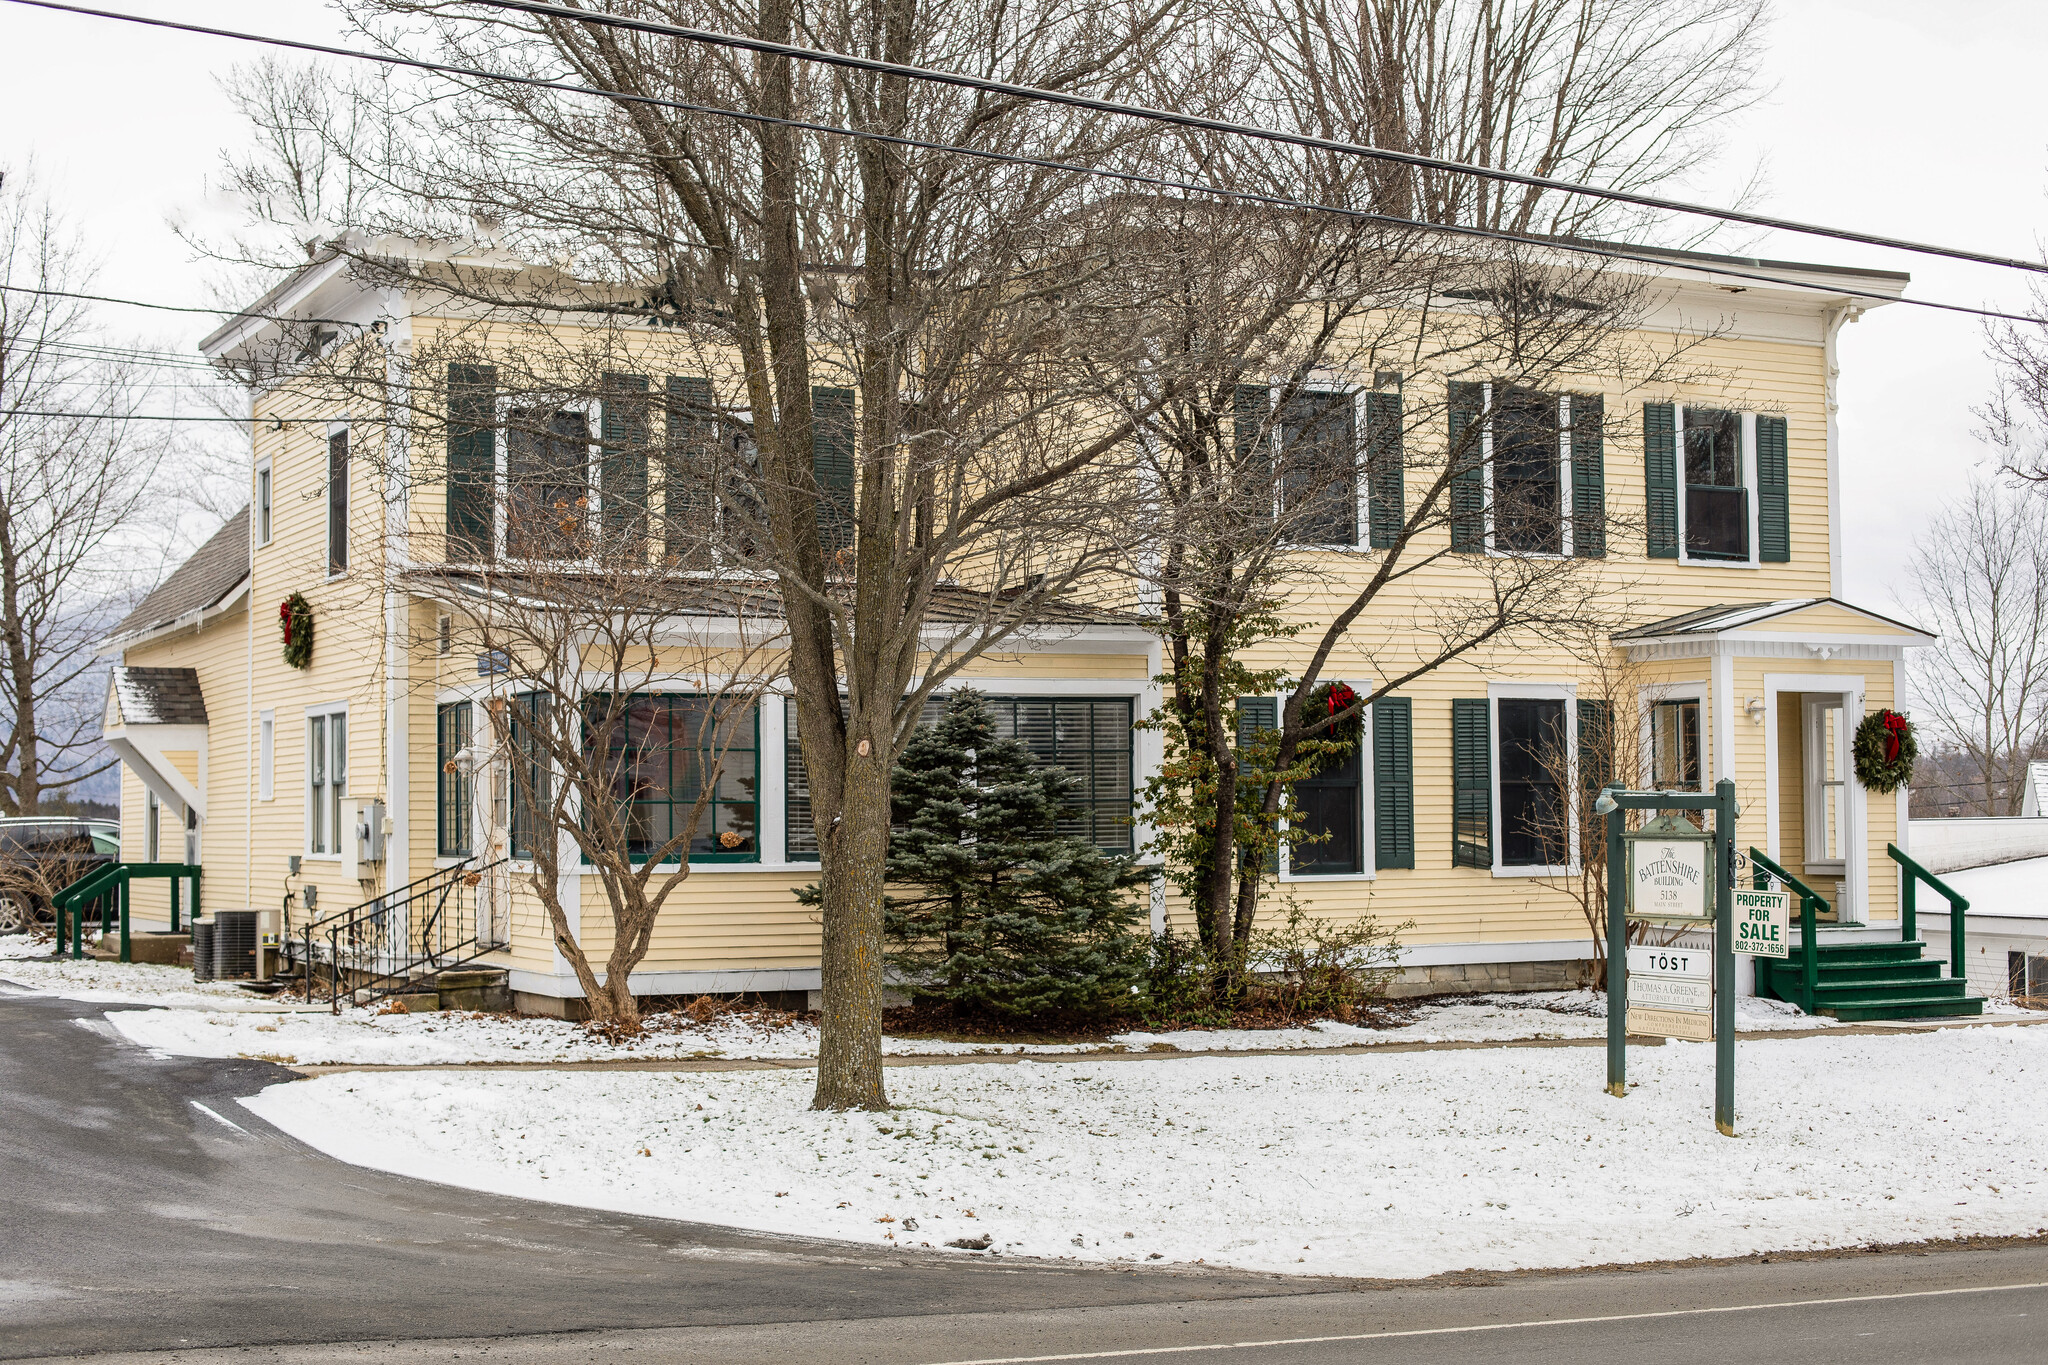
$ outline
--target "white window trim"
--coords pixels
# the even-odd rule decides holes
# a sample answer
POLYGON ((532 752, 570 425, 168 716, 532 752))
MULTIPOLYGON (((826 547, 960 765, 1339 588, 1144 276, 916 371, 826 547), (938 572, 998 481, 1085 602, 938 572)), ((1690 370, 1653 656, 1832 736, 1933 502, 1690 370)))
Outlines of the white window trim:
POLYGON ((1529 552, 1498 549, 1495 544, 1494 509, 1494 382, 1487 381, 1482 384, 1482 424, 1481 441, 1485 551, 1489 556, 1525 559, 1564 560, 1574 557, 1574 497, 1570 393, 1554 394, 1558 427, 1560 550, 1556 552, 1529 552))
MULTIPOLYGON (((1366 437, 1363 397, 1370 390, 1352 382, 1332 377, 1305 381, 1295 391, 1296 397, 1324 394, 1350 396, 1353 426, 1354 540, 1347 542, 1286 542, 1290 550, 1342 552, 1358 552, 1369 545, 1369 484, 1361 457, 1366 437)), ((1267 440, 1275 471, 1279 470, 1284 451, 1281 423, 1277 420, 1279 395, 1286 385, 1282 382, 1268 384, 1269 406, 1267 440)), ((1276 519, 1283 514, 1283 480, 1278 480, 1273 491, 1273 506, 1276 519)))
POLYGON ((259 748, 258 753, 258 786, 257 799, 266 802, 274 800, 276 714, 274 710, 266 709, 259 712, 258 721, 259 748))
POLYGON ((1490 765, 1489 792, 1493 861, 1492 875, 1498 878, 1563 877, 1580 875, 1581 865, 1576 856, 1580 836, 1579 823, 1581 815, 1572 796, 1578 789, 1578 729, 1576 684, 1488 683, 1489 757, 1490 765), (1563 700, 1568 761, 1565 779, 1569 826, 1567 840, 1573 858, 1568 865, 1507 865, 1503 860, 1504 841, 1500 797, 1500 727, 1497 704, 1503 699, 1563 700))
POLYGON ((276 490, 273 459, 267 457, 257 462, 255 472, 253 527, 254 544, 258 549, 269 545, 274 537, 276 490))
MULTIPOLYGON (((310 723, 314 718, 340 716, 347 718, 350 709, 347 700, 306 706, 302 712, 303 732, 306 738, 301 787, 304 809, 303 856, 314 861, 340 863, 342 856, 337 835, 335 852, 318 854, 312 850, 313 836, 314 800, 312 782, 312 755, 310 747, 310 723)), ((328 772, 332 781, 332 730, 328 730, 329 757, 328 772)), ((344 728, 352 733, 354 726, 348 725, 344 728)), ((351 780, 345 775, 344 782, 351 780)))
POLYGON ((1638 692, 1638 768, 1640 779, 1646 786, 1655 781, 1654 746, 1651 718, 1656 702, 1696 700, 1700 707, 1701 782, 1700 791, 1705 794, 1713 790, 1716 778, 1711 739, 1710 688, 1708 681, 1701 679, 1646 686, 1638 692))
MULTIPOLYGON (((1325 883, 1365 882, 1376 880, 1375 797, 1373 753, 1373 712, 1370 704, 1362 708, 1358 754, 1361 766, 1358 838, 1361 850, 1361 871, 1345 873, 1294 873, 1291 869, 1291 852, 1283 843, 1279 857, 1279 880, 1284 883, 1310 885, 1325 883)), ((1377 682, 1357 678, 1325 678, 1322 682, 1347 684, 1361 697, 1370 697, 1377 687, 1377 682)), ((1283 705, 1287 693, 1275 699, 1283 705)), ((1280 827, 1286 829, 1284 815, 1280 827)))
POLYGON ((536 569, 585 569, 594 567, 594 560, 548 561, 514 558, 507 550, 507 511, 510 493, 509 468, 509 413, 515 408, 545 407, 555 411, 582 412, 591 441, 585 447, 584 471, 587 503, 584 513, 585 534, 602 525, 600 476, 602 455, 602 399, 594 397, 564 397, 558 401, 544 394, 522 396, 517 402, 509 395, 499 394, 495 407, 492 535, 498 561, 536 569))
MULTIPOLYGON (((1674 403, 1674 427, 1678 562, 1682 565, 1740 570, 1760 568, 1759 549, 1759 499, 1757 482, 1756 435, 1756 413, 1739 410, 1742 449, 1739 453, 1748 519, 1747 542, 1749 557, 1745 560, 1710 558, 1693 558, 1687 551, 1686 511, 1688 499, 1688 485, 1686 474, 1685 418, 1690 406, 1674 403)), ((1710 408, 1707 404, 1699 404, 1701 410, 1728 411, 1726 406, 1710 408)))
MULTIPOLYGON (((349 534, 353 516, 352 487, 355 450, 350 419, 345 414, 341 419, 329 422, 321 445, 323 542, 326 557, 323 562, 323 577, 328 582, 347 577, 353 568, 352 547, 349 534), (333 493, 331 473, 331 441, 336 434, 343 435, 347 442, 348 464, 342 487, 343 537, 343 568, 338 572, 333 571, 333 493)), ((275 489, 273 483, 273 508, 275 504, 275 489)))
MULTIPOLYGON (((1765 769, 1767 852, 1774 859, 1781 859, 1778 745, 1774 739, 1778 732, 1778 708, 1781 695, 1811 692, 1836 692, 1844 694, 1845 730, 1851 735, 1864 715, 1866 676, 1858 674, 1766 673, 1763 680, 1765 704, 1765 769)), ((1849 831, 1844 844, 1853 854, 1847 861, 1844 880, 1848 889, 1845 905, 1837 905, 1838 922, 1867 923, 1869 910, 1866 868, 1868 843, 1867 804, 1861 783, 1848 783, 1849 831)))
MULTIPOLYGON (((769 819, 760 819, 764 858, 756 864, 698 864, 691 875, 722 874, 729 871, 818 874, 820 861, 770 861, 765 855, 770 846, 779 852, 786 847, 787 789, 787 747, 794 733, 795 701, 786 691, 777 690, 762 696, 760 789, 763 801, 774 800, 774 845, 767 844, 769 819), (778 744, 769 763, 771 701, 779 715, 774 725, 778 744)), ((1160 700, 1155 686, 1132 679, 1013 679, 973 676, 948 680, 933 693, 941 699, 969 687, 989 695, 1131 701, 1134 722, 1142 719, 1160 700)), ((1132 738, 1132 850, 1140 865, 1153 866, 1142 853, 1155 831, 1143 819, 1137 798, 1145 780, 1158 763, 1155 732, 1135 729, 1132 738)), ((909 687, 921 686, 922 678, 913 678, 909 687)))

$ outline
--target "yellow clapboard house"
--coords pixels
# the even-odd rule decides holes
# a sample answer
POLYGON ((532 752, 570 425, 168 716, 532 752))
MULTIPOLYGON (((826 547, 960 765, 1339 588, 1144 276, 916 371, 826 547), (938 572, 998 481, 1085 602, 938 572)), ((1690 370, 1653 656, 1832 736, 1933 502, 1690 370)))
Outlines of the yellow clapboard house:
MULTIPOLYGON (((1411 621, 1431 593, 1455 592, 1472 559, 1507 549, 1592 558, 1627 587, 1635 624, 1610 634, 1597 660, 1536 642, 1472 651, 1373 706, 1356 759, 1320 777, 1301 809, 1321 838, 1279 868, 1289 893, 1315 914, 1403 922, 1404 991, 1553 987, 1583 980, 1592 948, 1570 858, 1530 815, 1566 803, 1574 775, 1531 762, 1538 734, 1575 736, 1596 705, 1594 674, 1628 680, 1619 724, 1638 730, 1642 784, 1703 789, 1732 777, 1742 807, 1741 837, 1827 899, 1824 939, 1897 939, 1902 888, 1885 846, 1904 837, 1905 795, 1872 797, 1850 771, 1848 738, 1863 715, 1900 697, 1906 650, 1930 642, 1915 627, 1841 601, 1841 450, 1834 419, 1839 328, 1906 284, 1901 275, 1768 262, 1785 286, 1757 282, 1758 262, 1669 252, 1645 329, 1675 336, 1715 319, 1702 349, 1712 385, 1637 392, 1584 379, 1555 397, 1555 456, 1515 465, 1523 494, 1612 515, 1600 542, 1560 517, 1553 545, 1505 547, 1483 516, 1454 549, 1401 587, 1374 620, 1411 621), (1607 419, 1604 439, 1578 438, 1571 405, 1598 401, 1607 419)), ((252 388, 250 503, 116 627, 105 733, 123 760, 123 847, 130 859, 200 863, 208 907, 274 910, 287 937, 361 906, 405 907, 415 940, 429 915, 453 957, 504 970, 522 1007, 573 1014, 580 992, 530 891, 483 711, 518 690, 515 661, 466 646, 483 583, 465 564, 516 557, 502 508, 527 478, 487 364, 449 364, 405 378, 451 413, 446 437, 414 437, 399 400, 325 398, 286 382, 252 388), (315 633, 306 667, 284 659, 281 616, 296 593, 309 605, 315 633), (397 478, 412 439, 448 442, 419 463, 434 479, 397 478)), ((818 923, 791 893, 817 878, 816 846, 784 696, 769 688, 726 757, 738 780, 717 799, 632 986, 644 996, 745 991, 795 1001, 818 989, 818 923)), ((994 698, 1003 721, 1045 758, 1085 776, 1086 819, 1105 845, 1138 850, 1147 836, 1132 795, 1161 759, 1157 733, 1132 727, 1160 703, 1161 647, 1140 619, 1078 609, 1055 630, 1027 631, 962 679, 994 698)), ((436 299, 363 283, 338 251, 312 261, 202 343, 209 357, 230 364, 300 333, 401 357, 423 339, 477 320, 436 299)), ((1359 486, 1356 514, 1289 608, 1324 622, 1374 564, 1372 490, 1359 486)), ((601 516, 602 402, 543 416, 591 461, 567 494, 601 516)), ((1390 627, 1361 620, 1323 674, 1370 691, 1388 664, 1390 627)), ((597 877, 568 872, 563 890, 591 959, 602 962, 610 923, 597 877)), ((1386 375, 1330 375, 1314 400, 1362 433, 1386 375)), ((672 398, 709 382, 662 354, 652 339, 642 382, 672 398)), ((1505 396, 1462 380, 1449 408, 1495 413, 1505 396)), ((167 884, 136 883, 138 918, 167 919, 167 884)), ((851 394, 820 390, 821 428, 852 421, 851 394)), ((686 680, 650 684, 650 707, 689 705, 686 680)), ((1290 643, 1259 649, 1251 664, 1287 668, 1290 643)), ((1178 923, 1183 910, 1157 893, 1154 926, 1178 923)), ((1414 374, 1396 389, 1444 382, 1414 374)))

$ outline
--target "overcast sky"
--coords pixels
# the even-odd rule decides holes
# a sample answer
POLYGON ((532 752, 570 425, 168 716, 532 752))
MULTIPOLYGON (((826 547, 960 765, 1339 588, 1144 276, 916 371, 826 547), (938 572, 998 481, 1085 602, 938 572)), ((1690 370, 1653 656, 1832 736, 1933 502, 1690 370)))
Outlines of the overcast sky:
MULTIPOLYGON (((2048 220, 2048 123, 2039 110, 2039 68, 2048 51, 2048 3, 1992 0, 1781 0, 1764 63, 1774 94, 1730 131, 1730 162, 1764 159, 1768 173, 1767 212, 2029 258, 2039 257, 2048 220)), ((0 162, 14 166, 33 154, 49 188, 103 257, 99 292, 173 303, 205 303, 207 275, 165 225, 171 217, 231 219, 205 192, 222 150, 244 136, 213 77, 257 53, 246 45, 0 4, 0 48, 12 59, 0 93, 0 162)), ((1841 420, 1849 598, 1883 609, 1904 551, 1929 511, 1955 492, 1984 458, 1969 408, 1983 399, 1992 378, 1975 320, 1893 305, 1844 328, 1841 420)), ((1910 270, 1914 297, 2011 307, 2026 303, 2027 282, 2015 273, 1776 233, 1745 243, 1757 255, 1910 270)), ((313 0, 214 0, 204 5, 125 0, 114 7, 293 37, 332 38, 332 16, 313 0)), ((108 308, 105 321, 126 335, 186 349, 210 327, 207 320, 108 308)))

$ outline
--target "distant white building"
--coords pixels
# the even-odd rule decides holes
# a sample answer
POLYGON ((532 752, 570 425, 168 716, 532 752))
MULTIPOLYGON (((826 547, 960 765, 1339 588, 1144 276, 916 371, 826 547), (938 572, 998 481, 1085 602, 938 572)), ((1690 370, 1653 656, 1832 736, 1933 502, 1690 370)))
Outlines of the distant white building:
POLYGON ((2038 817, 2048 813, 2048 761, 2031 761, 2029 765, 2023 794, 2022 817, 2038 817))

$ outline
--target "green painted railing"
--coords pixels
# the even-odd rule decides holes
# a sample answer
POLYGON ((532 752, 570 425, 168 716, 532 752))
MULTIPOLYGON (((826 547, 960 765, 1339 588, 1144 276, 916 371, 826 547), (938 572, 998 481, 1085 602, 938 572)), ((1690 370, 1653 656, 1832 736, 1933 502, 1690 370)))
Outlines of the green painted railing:
POLYGON ((1750 861, 1757 870, 1754 879, 1754 889, 1769 890, 1767 883, 1774 878, 1800 896, 1799 920, 1801 931, 1800 959, 1801 963, 1801 999, 1796 1001, 1805 1012, 1812 1014, 1815 1009, 1818 981, 1818 957, 1817 916, 1829 910, 1828 901, 1755 847, 1748 850, 1750 861))
POLYGON ((181 915, 180 892, 183 879, 191 879, 191 919, 197 919, 201 912, 201 868, 196 864, 120 862, 103 865, 62 889, 51 899, 56 916, 57 952, 62 956, 68 941, 73 959, 82 959, 86 908, 99 903, 102 934, 113 930, 117 913, 120 942, 120 962, 131 961, 130 888, 136 878, 170 879, 170 931, 177 932, 181 915))
POLYGON ((1969 901, 1893 844, 1888 844, 1887 853, 1901 868, 1903 873, 1901 930, 1902 942, 1918 939, 1916 894, 1918 883, 1924 882, 1949 901, 1950 976, 1958 980, 1966 980, 1966 917, 1969 901))

